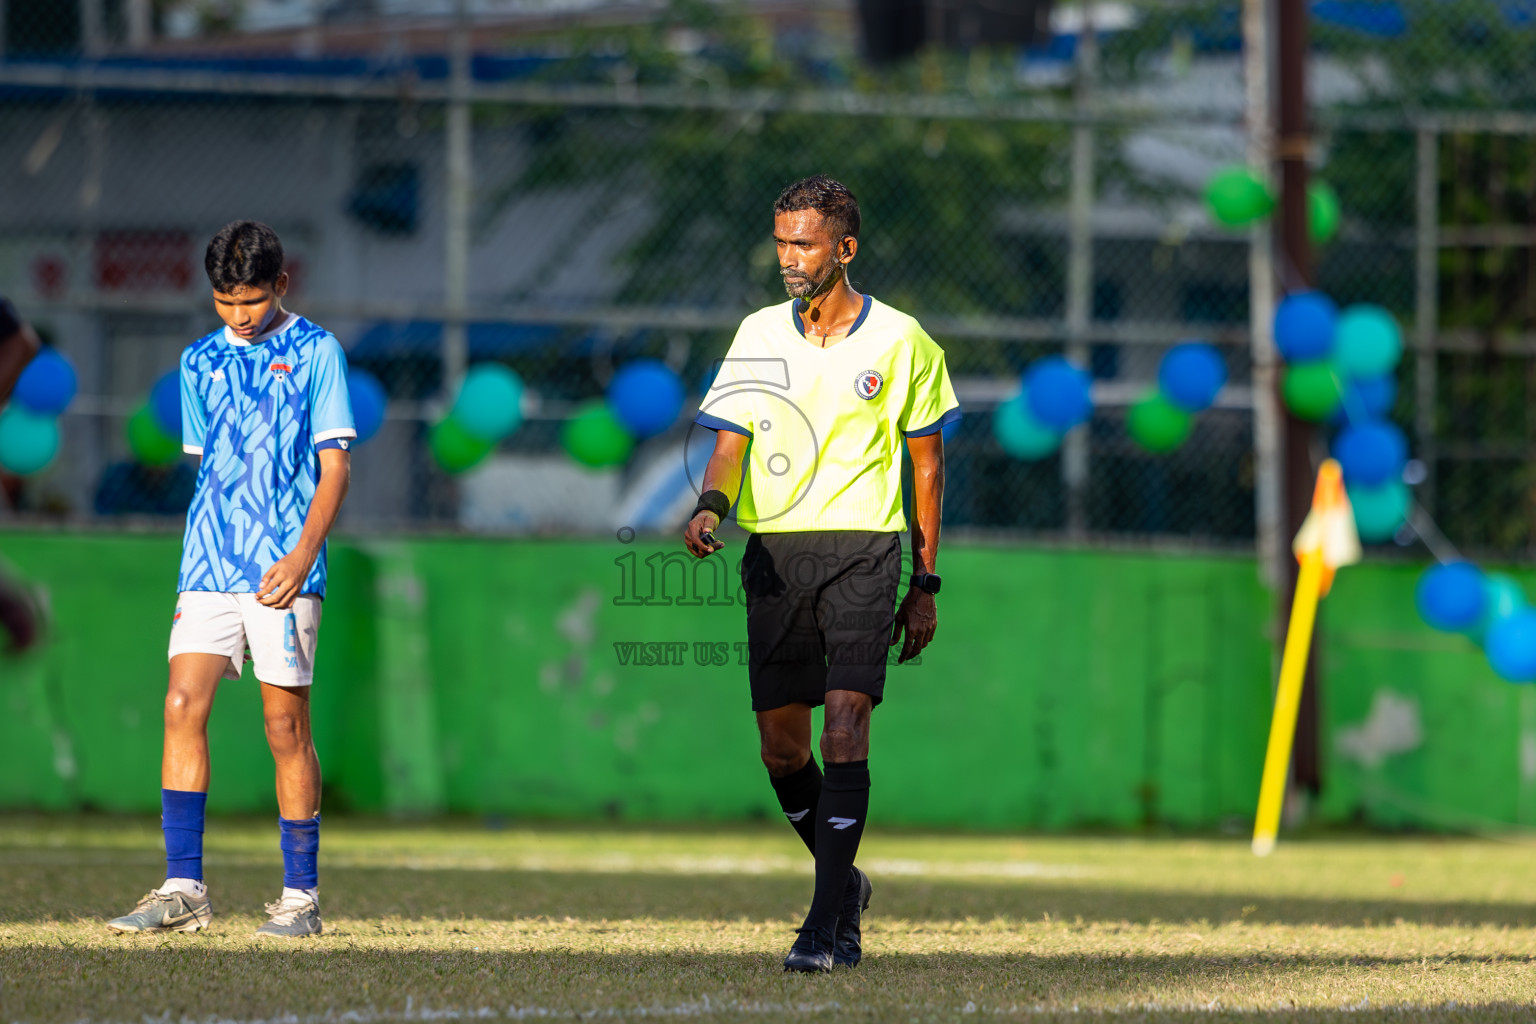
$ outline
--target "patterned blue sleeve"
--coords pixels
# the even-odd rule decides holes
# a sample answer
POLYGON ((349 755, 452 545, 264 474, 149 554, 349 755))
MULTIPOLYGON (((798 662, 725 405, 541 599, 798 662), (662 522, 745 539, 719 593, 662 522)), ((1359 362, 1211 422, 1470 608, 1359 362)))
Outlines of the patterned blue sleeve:
POLYGON ((346 357, 339 343, 334 336, 327 334, 316 346, 309 383, 310 418, 313 441, 317 448, 347 448, 341 441, 357 437, 348 387, 346 357))
POLYGON ((202 399, 196 392, 197 373, 190 365, 189 357, 191 353, 190 348, 183 353, 180 362, 180 382, 182 441, 183 452, 201 456, 204 450, 207 422, 206 408, 202 399))

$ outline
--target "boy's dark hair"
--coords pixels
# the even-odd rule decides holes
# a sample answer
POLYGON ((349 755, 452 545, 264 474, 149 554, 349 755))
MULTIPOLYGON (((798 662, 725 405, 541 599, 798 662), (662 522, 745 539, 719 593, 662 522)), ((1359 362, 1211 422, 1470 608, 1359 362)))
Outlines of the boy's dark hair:
POLYGON ((242 286, 272 285, 284 269, 284 252, 276 232, 265 224, 253 221, 238 221, 228 224, 217 232, 208 245, 205 256, 205 271, 215 291, 225 293, 242 286))
POLYGON ((814 209, 822 214, 836 243, 846 236, 858 238, 860 227, 860 212, 857 199, 845 185, 825 175, 815 175, 796 182, 785 188, 774 203, 774 214, 814 209))

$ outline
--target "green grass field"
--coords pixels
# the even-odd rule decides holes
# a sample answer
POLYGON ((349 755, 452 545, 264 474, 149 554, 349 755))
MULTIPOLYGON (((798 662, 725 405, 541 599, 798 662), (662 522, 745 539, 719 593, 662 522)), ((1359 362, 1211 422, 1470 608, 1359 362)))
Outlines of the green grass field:
POLYGON ((0 1018, 6 1021, 329 1021, 670 1018, 901 1021, 1098 1015, 1138 1019, 1536 1020, 1536 847, 1469 840, 1354 838, 1285 842, 1268 861, 1254 860, 1242 839, 1058 838, 869 833, 860 860, 876 881, 863 966, 822 977, 784 976, 778 967, 810 895, 810 861, 783 825, 720 828, 485 827, 464 821, 405 826, 338 819, 326 823, 321 856, 325 936, 303 942, 258 942, 251 934, 281 881, 274 824, 215 820, 208 835, 207 869, 217 916, 212 931, 197 935, 113 936, 101 926, 160 879, 159 831, 153 819, 0 818, 0 1018))

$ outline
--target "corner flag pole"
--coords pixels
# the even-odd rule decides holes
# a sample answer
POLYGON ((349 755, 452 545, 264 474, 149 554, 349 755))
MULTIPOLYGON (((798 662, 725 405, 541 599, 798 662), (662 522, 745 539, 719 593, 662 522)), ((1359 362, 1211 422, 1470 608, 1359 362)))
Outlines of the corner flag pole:
POLYGON ((1320 467, 1311 511, 1292 545, 1301 565, 1285 641, 1252 841, 1253 853, 1264 857, 1273 851, 1277 839, 1306 667, 1320 599, 1329 591, 1336 568, 1359 561, 1360 545, 1338 463, 1329 458, 1320 467))
POLYGON ((1284 800, 1288 771, 1307 661, 1321 588, 1323 563, 1320 550, 1303 556, 1283 654, 1261 787, 1253 840, 1253 853, 1265 857, 1274 849, 1284 800))

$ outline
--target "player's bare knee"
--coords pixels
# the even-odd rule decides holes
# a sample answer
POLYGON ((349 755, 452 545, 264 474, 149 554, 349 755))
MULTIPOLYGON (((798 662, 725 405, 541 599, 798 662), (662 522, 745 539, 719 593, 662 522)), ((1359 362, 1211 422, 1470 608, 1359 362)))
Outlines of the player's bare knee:
POLYGON ((164 719, 166 727, 171 730, 199 729, 205 726, 209 710, 207 703, 192 691, 178 686, 173 683, 167 691, 164 710, 164 719))
POLYGON ((273 754, 286 755, 301 753, 310 743, 308 722, 305 716, 287 711, 267 712, 265 719, 266 735, 273 754))

